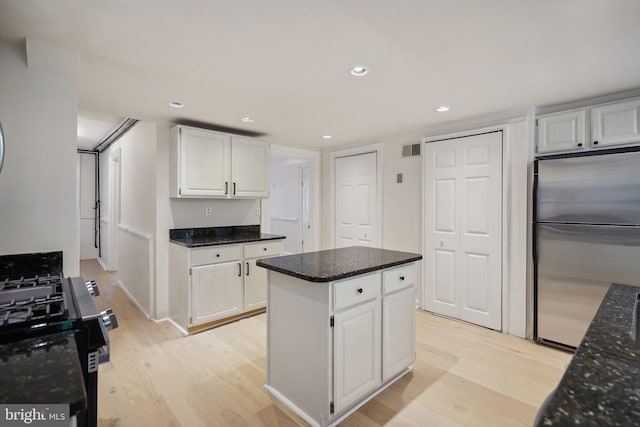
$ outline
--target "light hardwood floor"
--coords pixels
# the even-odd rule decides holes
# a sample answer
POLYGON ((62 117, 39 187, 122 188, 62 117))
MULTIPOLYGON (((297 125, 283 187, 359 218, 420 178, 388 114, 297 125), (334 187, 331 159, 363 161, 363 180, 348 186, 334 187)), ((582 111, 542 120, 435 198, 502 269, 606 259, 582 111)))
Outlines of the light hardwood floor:
MULTIPOLYGON (((120 327, 111 331, 111 361, 99 367, 99 426, 289 426, 304 425, 273 399, 263 387, 266 377, 265 314, 260 315, 184 338, 169 322, 154 323, 145 319, 117 286, 115 274, 104 273, 96 260, 80 262, 83 278, 96 280, 102 293, 95 301, 100 308, 111 306, 116 313, 120 327)), ((542 401, 558 382, 571 358, 570 354, 483 328, 417 311, 417 358, 412 371, 344 421, 340 426, 530 426, 542 401)))

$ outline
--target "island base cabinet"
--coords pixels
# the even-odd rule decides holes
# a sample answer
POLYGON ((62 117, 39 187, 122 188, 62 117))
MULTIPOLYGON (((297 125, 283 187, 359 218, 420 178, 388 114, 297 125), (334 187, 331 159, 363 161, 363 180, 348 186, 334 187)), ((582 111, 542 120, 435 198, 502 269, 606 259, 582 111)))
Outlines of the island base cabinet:
POLYGON ((381 315, 380 300, 376 299, 370 302, 360 305, 335 315, 334 320, 334 409, 337 414, 357 402, 381 384, 381 315))
POLYGON ((282 403, 312 426, 335 426, 410 370, 410 365, 415 359, 415 263, 399 268, 392 268, 332 282, 311 282, 274 271, 268 270, 267 313, 267 380, 266 389, 282 403))
POLYGON ((415 312, 415 287, 407 289, 385 296, 383 300, 383 318, 382 329, 383 361, 382 373, 383 381, 389 380, 412 364, 415 360, 415 325, 416 321, 415 312))

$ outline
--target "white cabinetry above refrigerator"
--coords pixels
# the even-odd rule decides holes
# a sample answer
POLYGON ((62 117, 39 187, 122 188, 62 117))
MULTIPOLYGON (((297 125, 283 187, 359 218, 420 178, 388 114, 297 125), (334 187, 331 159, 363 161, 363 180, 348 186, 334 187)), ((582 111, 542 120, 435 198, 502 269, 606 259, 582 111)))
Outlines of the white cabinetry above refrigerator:
POLYGON ((566 152, 574 152, 619 146, 640 144, 640 98, 632 99, 590 106, 586 108, 576 109, 541 115, 536 118, 537 138, 536 151, 540 154, 546 154, 566 152))

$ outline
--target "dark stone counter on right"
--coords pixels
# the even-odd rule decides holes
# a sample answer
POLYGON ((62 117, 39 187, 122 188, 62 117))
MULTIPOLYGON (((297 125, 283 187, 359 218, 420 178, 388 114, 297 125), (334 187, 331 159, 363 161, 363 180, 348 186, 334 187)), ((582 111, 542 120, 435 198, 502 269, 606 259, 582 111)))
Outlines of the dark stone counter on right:
POLYGON ((557 388, 539 414, 536 426, 635 426, 640 425, 640 341, 634 341, 631 336, 631 328, 635 303, 640 293, 640 287, 618 284, 612 284, 598 310, 557 388))

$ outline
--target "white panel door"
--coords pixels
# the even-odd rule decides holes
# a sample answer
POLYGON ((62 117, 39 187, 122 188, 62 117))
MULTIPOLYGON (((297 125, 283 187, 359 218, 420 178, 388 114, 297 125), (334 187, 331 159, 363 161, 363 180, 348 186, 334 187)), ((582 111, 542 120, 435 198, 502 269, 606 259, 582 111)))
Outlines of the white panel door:
POLYGON ((502 282, 501 278, 502 212, 502 132, 484 134, 430 143, 426 143, 425 158, 425 303, 428 310, 495 329, 501 329, 502 282))
POLYGON ((377 228, 377 155, 375 152, 360 155, 335 158, 336 231, 335 242, 335 247, 357 246, 379 246, 379 239, 377 228))

